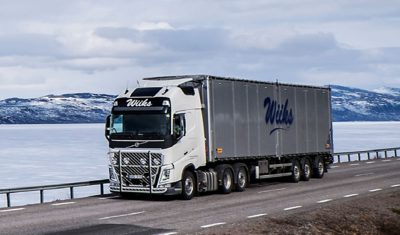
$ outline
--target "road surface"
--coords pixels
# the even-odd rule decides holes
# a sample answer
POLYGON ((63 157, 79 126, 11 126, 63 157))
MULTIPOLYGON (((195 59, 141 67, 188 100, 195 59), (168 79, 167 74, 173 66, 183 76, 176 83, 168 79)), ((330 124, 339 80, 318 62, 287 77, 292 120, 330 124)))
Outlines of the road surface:
POLYGON ((321 179, 312 179, 308 182, 291 183, 283 181, 264 181, 252 185, 244 192, 236 192, 228 195, 216 194, 206 194, 188 201, 184 201, 173 198, 122 198, 112 195, 101 197, 94 197, 19 207, 0 209, 0 234, 179 234, 205 232, 210 228, 227 224, 234 224, 258 217, 288 213, 292 213, 301 210, 311 210, 317 206, 325 205, 333 201, 348 201, 354 198, 387 190, 400 186, 400 158, 392 159, 337 164, 321 179))

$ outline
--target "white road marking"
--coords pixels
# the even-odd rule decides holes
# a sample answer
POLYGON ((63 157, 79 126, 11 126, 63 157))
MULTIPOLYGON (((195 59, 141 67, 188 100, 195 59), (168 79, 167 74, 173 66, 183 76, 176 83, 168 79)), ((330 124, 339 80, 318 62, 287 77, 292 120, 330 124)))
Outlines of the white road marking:
POLYGON ((354 163, 356 164, 350 164, 350 166, 357 166, 361 164, 358 163, 354 163))
POLYGON ((334 199, 324 199, 326 200, 321 200, 316 203, 324 203, 332 201, 334 199))
POLYGON ((74 204, 77 202, 66 202, 62 203, 58 203, 50 204, 53 206, 60 206, 65 205, 74 204))
POLYGON ((118 198, 121 196, 110 196, 112 197, 108 197, 98 198, 99 200, 110 199, 118 198))
POLYGON ((399 159, 396 160, 400 161, 400 157, 399 159))
POLYGON ((344 198, 355 197, 353 196, 357 196, 360 194, 351 194, 343 196, 344 198))
POLYGON ((24 210, 26 208, 16 208, 12 209, 0 210, 0 213, 11 212, 24 210))
POLYGON ((178 233, 176 232, 169 232, 167 233, 162 233, 157 235, 173 235, 178 233))
POLYGON ((355 175, 355 177, 364 176, 372 175, 376 173, 371 172, 373 173, 368 173, 355 175))
POLYGON ((99 220, 103 220, 115 218, 130 216, 135 215, 141 214, 145 212, 146 211, 142 211, 140 212, 135 212, 127 214, 123 214, 119 215, 111 216, 99 218, 99 220))
POLYGON ((277 188, 279 189, 274 189, 262 191, 257 192, 259 193, 263 193, 272 192, 285 190, 287 188, 277 188))
POLYGON ((212 227, 227 224, 224 222, 218 222, 220 223, 215 223, 201 226, 201 228, 208 228, 212 227))
POLYGON ((366 164, 371 164, 376 162, 373 161, 369 161, 371 162, 366 162, 366 164))
POLYGON ((389 162, 393 160, 391 160, 387 159, 389 160, 382 160, 382 162, 389 162))
POLYGON ((375 192, 383 190, 380 188, 376 188, 378 189, 372 189, 368 191, 370 192, 375 192))
POLYGON ((400 184, 397 184, 389 186, 393 188, 395 187, 399 187, 400 185, 400 184))
POLYGON ((330 166, 330 168, 338 168, 340 166, 330 166))
POLYGON ((303 207, 301 206, 295 206, 293 207, 285 208, 284 211, 292 210, 297 209, 303 207))
POLYGON ((264 216, 268 215, 265 213, 261 213, 263 214, 259 214, 248 216, 246 217, 248 218, 255 218, 264 216))

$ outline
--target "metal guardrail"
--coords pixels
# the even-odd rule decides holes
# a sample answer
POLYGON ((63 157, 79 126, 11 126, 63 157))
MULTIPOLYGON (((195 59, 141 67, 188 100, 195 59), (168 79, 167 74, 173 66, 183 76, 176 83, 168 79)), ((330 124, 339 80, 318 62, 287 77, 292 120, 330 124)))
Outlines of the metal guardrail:
POLYGON ((49 185, 39 186, 35 186, 16 188, 4 189, 0 189, 0 194, 6 194, 7 202, 7 207, 11 207, 11 193, 16 193, 38 191, 40 192, 40 203, 44 203, 44 191, 47 190, 51 190, 69 188, 70 190, 70 198, 74 200, 74 188, 79 187, 98 185, 100 185, 100 195, 104 195, 104 184, 105 184, 109 183, 109 179, 105 179, 103 180, 88 181, 82 182, 69 183, 59 184, 49 185))
POLYGON ((400 147, 396 147, 394 148, 378 149, 359 151, 343 152, 335 153, 333 154, 334 158, 337 157, 337 163, 345 162, 360 161, 361 161, 364 156, 365 160, 377 159, 384 158, 379 154, 383 154, 385 159, 389 157, 400 157, 397 152, 400 152, 400 147), (347 161, 344 161, 340 158, 345 157, 347 161), (352 160, 352 157, 356 157, 355 160, 352 160), (389 153, 392 153, 392 156, 389 156, 389 153))

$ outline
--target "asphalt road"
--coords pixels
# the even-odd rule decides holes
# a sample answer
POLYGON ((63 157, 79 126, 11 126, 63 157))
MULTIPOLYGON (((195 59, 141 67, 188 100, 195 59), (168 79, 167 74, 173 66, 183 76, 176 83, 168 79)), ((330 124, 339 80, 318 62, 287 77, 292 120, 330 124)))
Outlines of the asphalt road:
POLYGON ((206 232, 208 228, 229 224, 239 223, 257 217, 297 212, 301 210, 314 210, 333 201, 346 201, 358 197, 385 191, 400 186, 400 159, 387 159, 334 165, 322 179, 312 179, 308 182, 290 183, 283 181, 264 181, 252 185, 244 192, 226 195, 218 194, 209 194, 194 198, 190 201, 183 201, 173 198, 121 198, 111 195, 103 197, 95 197, 20 207, 0 209, 0 234, 180 234, 202 232, 206 232))

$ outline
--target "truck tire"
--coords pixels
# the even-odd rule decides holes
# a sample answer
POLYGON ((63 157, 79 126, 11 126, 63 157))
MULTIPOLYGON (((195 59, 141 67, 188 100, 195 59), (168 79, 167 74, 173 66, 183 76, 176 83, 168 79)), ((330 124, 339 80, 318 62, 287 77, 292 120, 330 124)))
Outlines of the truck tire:
POLYGON ((220 187, 220 192, 224 194, 228 194, 232 191, 234 184, 233 172, 231 167, 225 167, 222 172, 222 184, 220 187))
POLYGON ((190 171, 185 171, 182 178, 182 189, 181 198, 184 200, 191 200, 193 197, 195 193, 196 189, 196 181, 194 176, 192 172, 190 171))
POLYGON ((301 180, 305 181, 309 181, 311 176, 311 171, 312 167, 310 163, 309 159, 304 159, 303 166, 302 164, 301 176, 301 180))
POLYGON ((320 157, 316 157, 315 162, 313 176, 316 178, 323 178, 325 170, 325 165, 322 158, 320 157))
POLYGON ((234 165, 235 182, 235 191, 241 192, 244 191, 248 184, 248 179, 249 179, 248 175, 248 171, 246 165, 241 163, 239 163, 234 165))
POLYGON ((298 183, 300 180, 301 175, 301 171, 300 164, 298 160, 294 160, 293 162, 292 171, 291 181, 295 183, 298 183))

